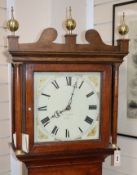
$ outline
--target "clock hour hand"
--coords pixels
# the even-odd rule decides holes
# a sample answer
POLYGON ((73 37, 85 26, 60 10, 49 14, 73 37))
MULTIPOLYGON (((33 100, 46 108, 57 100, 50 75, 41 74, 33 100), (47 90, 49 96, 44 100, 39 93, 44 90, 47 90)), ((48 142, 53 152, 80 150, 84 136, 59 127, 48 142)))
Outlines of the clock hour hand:
POLYGON ((72 108, 71 107, 67 105, 68 106, 64 109, 60 111, 59 112, 58 110, 59 114, 61 114, 66 111, 68 111, 72 108))
POLYGON ((55 111, 53 115, 52 114, 51 118, 59 118, 60 116, 60 112, 59 111, 55 111))
POLYGON ((59 115, 66 111, 69 110, 65 108, 65 109, 58 111, 58 110, 54 112, 54 114, 50 117, 53 118, 58 118, 62 115, 59 115))

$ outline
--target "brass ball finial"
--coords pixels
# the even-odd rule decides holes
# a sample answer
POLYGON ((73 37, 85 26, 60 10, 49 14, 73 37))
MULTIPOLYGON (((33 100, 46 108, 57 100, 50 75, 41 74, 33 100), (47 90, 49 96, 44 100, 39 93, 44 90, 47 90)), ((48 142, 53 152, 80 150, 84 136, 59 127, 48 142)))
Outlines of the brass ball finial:
POLYGON ((72 18, 72 14, 71 16, 72 10, 70 6, 69 8, 69 18, 67 18, 65 22, 65 26, 68 31, 69 34, 72 34, 72 32, 76 27, 76 21, 72 18))
POLYGON ((125 13, 123 12, 122 20, 120 25, 118 27, 118 33, 122 36, 124 37, 129 31, 129 27, 128 26, 125 22, 125 13))
POLYGON ((11 19, 7 21, 7 27, 11 32, 15 33, 15 31, 17 31, 19 27, 19 23, 18 22, 14 17, 14 10, 12 6, 11 8, 11 19))

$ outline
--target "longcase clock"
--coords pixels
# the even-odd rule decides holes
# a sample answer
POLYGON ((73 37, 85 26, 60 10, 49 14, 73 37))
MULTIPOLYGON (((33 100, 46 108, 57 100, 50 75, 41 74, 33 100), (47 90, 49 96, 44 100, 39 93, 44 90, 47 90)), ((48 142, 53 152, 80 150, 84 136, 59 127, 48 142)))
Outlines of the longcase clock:
POLYGON ((123 58, 128 52, 128 40, 118 40, 118 46, 112 46, 104 44, 96 30, 88 30, 85 35, 88 44, 76 44, 76 35, 65 35, 65 43, 61 44, 55 42, 57 35, 56 29, 49 28, 44 30, 39 40, 35 43, 19 44, 17 36, 9 36, 9 51, 11 55, 12 67, 13 71, 12 86, 12 133, 13 137, 12 146, 18 159, 25 163, 28 169, 28 175, 77 175, 102 175, 102 163, 107 156, 114 153, 117 138, 117 116, 118 94, 118 86, 119 66, 123 60, 123 58))

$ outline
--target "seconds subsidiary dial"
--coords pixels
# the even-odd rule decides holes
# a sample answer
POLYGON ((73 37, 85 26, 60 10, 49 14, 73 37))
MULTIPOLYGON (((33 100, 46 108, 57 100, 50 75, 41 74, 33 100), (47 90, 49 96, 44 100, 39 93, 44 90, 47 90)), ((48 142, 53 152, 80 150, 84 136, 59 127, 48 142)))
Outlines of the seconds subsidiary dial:
POLYGON ((66 73, 64 72, 60 73, 54 72, 56 73, 39 72, 35 72, 34 75, 34 109, 35 125, 34 129, 35 135, 35 142, 58 141, 68 141, 79 140, 98 139, 99 137, 100 108, 100 80, 101 82, 100 72, 83 73, 81 72, 66 73))

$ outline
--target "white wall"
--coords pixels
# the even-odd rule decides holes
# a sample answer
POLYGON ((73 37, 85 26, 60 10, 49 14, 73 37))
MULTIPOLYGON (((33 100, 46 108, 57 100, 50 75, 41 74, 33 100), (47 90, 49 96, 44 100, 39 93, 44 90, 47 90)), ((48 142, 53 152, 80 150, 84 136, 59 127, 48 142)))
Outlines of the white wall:
MULTIPOLYGON (((55 27, 59 34, 59 38, 58 41, 59 41, 63 40, 61 36, 65 34, 66 32, 63 28, 63 22, 66 18, 66 8, 70 6, 72 7, 72 17, 76 20, 77 24, 76 31, 75 29, 74 33, 78 33, 82 34, 80 33, 86 30, 85 29, 92 27, 93 22, 92 13, 93 15, 92 6, 92 0, 85 0, 87 1, 79 0, 50 0, 38 0, 40 1, 32 0, 14 0, 15 2, 15 10, 16 16, 19 21, 20 25, 20 28, 17 34, 20 36, 20 42, 32 42, 37 40, 43 29, 49 27, 55 27), (91 21, 86 22, 88 21, 86 20, 90 18, 91 18, 91 21), (87 10, 88 8, 88 12, 87 14, 87 10)), ((81 36, 82 35, 78 36, 80 42, 81 40, 81 36)))
MULTIPOLYGON (((121 149, 121 166, 119 167, 111 167, 109 157, 106 161, 104 165, 103 174, 106 175, 136 175, 137 173, 137 141, 136 139, 132 139, 125 137, 120 137, 119 135, 118 140, 118 145, 121 149)), ((113 4, 115 4, 128 1, 128 0, 125 1, 121 0, 95 0, 94 3, 94 24, 95 28, 99 31, 103 39, 107 44, 112 43, 112 8, 113 4)), ((122 117, 126 117, 126 93, 127 95, 126 89, 127 83, 126 76, 127 66, 126 59, 125 57, 124 61, 120 67, 119 92, 119 122, 120 122, 122 117)))
POLYGON ((9 102, 9 81, 8 70, 9 64, 8 66, 7 61, 6 50, 7 52, 6 44, 5 40, 6 40, 7 31, 4 29, 4 25, 7 18, 7 8, 6 0, 0 0, 0 175, 9 175, 11 170, 10 165, 10 153, 9 144, 8 144, 10 141, 10 121, 9 102))
POLYGON ((22 0, 14 0, 15 2, 15 11, 16 19, 19 21, 20 27, 17 33, 20 37, 20 42, 33 42, 37 40, 40 34, 43 29, 49 27, 51 22, 51 17, 50 19, 51 13, 51 0, 22 0))

